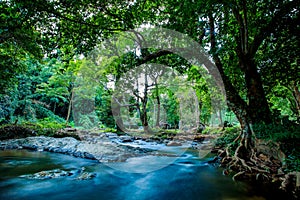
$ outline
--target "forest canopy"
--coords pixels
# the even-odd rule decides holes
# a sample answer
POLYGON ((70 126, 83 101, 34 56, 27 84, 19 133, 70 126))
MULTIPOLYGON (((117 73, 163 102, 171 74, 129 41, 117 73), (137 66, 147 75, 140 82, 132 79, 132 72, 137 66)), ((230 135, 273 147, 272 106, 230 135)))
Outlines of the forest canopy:
MULTIPOLYGON (((236 172, 232 179, 243 177, 247 180, 261 180, 280 185, 282 189, 289 188, 287 182, 299 175, 300 166, 299 129, 300 118, 299 21, 299 0, 259 0, 255 1, 237 0, 94 0, 0 0, 0 140, 41 135, 63 137, 66 129, 80 132, 95 134, 115 132, 120 135, 132 133, 142 138, 150 136, 163 142, 171 140, 176 136, 188 138, 202 142, 205 134, 209 133, 218 138, 214 144, 217 154, 216 160, 225 167, 224 174, 236 172)), ((300 189, 295 186, 293 192, 300 189)))
MULTIPOLYGON (((112 115, 111 105, 113 89, 106 86, 111 82, 115 82, 131 69, 142 64, 153 63, 166 65, 175 70, 183 77, 187 77, 198 98, 199 117, 196 121, 206 124, 224 124, 224 118, 231 123, 238 123, 246 130, 250 129, 248 125, 263 123, 283 123, 288 120, 299 124, 300 108, 299 77, 299 5, 297 1, 273 1, 265 0, 254 2, 240 0, 220 1, 171 1, 167 0, 157 1, 101 1, 93 0, 81 1, 65 0, 29 1, 5 0, 0 4, 1 14, 0 41, 1 48, 0 79, 0 123, 14 123, 18 120, 40 120, 47 119, 70 123, 74 120, 72 109, 74 82, 79 72, 93 65, 97 68, 98 86, 95 101, 96 112, 101 126, 119 128, 112 115), (199 71, 201 67, 194 66, 174 53, 153 48, 131 50, 116 59, 111 56, 115 46, 125 45, 120 38, 113 44, 108 44, 100 55, 107 55, 106 65, 99 65, 97 54, 94 50, 116 34, 146 26, 146 27, 161 27, 185 34, 196 41, 206 52, 217 68, 224 84, 227 101, 220 109, 212 109, 210 96, 206 81, 199 71), (238 121, 231 120, 233 114, 238 121), (216 120, 211 120, 212 114, 216 120)), ((149 90, 149 98, 166 111, 165 120, 148 119, 158 126, 160 121, 174 127, 178 126, 180 120, 178 99, 170 89, 157 85, 156 89, 149 90)), ((138 100, 128 107, 129 112, 139 109, 137 105, 143 106, 135 114, 141 118, 139 126, 148 126, 142 116, 154 108, 147 104, 142 105, 144 100, 136 96, 138 100)), ((87 126, 93 119, 82 120, 87 126)), ((140 38, 136 36, 133 42, 138 43, 140 38)))

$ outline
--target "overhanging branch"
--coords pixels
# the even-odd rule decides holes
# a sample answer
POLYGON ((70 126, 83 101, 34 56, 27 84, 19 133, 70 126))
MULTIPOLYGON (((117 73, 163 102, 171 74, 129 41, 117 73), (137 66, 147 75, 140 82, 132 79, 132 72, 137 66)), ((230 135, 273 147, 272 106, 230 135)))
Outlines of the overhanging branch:
POLYGON ((285 25, 285 20, 282 20, 282 18, 290 13, 293 9, 297 8, 298 4, 299 4, 298 0, 293 0, 295 1, 289 1, 284 5, 281 7, 279 11, 275 12, 274 16, 270 22, 265 26, 263 26, 256 36, 255 36, 251 46, 250 47, 250 55, 254 56, 254 55, 257 51, 263 40, 278 28, 283 25, 285 25))

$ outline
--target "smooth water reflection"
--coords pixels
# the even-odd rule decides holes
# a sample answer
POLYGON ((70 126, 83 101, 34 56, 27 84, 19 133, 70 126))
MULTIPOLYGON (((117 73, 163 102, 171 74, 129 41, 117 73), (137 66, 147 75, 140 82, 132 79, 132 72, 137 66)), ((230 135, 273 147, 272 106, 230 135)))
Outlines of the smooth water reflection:
POLYGON ((150 168, 164 160, 170 158, 161 156, 154 156, 135 158, 130 159, 126 162, 114 163, 115 167, 125 169, 120 171, 98 162, 84 159, 75 158, 70 156, 45 152, 32 152, 26 151, 15 150, 11 151, 0 151, 0 199, 24 199, 37 200, 41 199, 45 200, 64 199, 100 199, 106 200, 111 199, 140 200, 144 199, 159 200, 171 199, 174 200, 207 200, 252 199, 264 199, 260 197, 251 197, 247 192, 247 185, 239 183, 233 182, 230 177, 223 176, 220 170, 207 164, 202 160, 197 157, 195 152, 188 151, 168 166, 148 173, 133 173, 123 172, 127 169, 135 169, 137 172, 145 170, 139 168, 149 166, 150 168), (39 180, 22 178, 21 175, 35 173, 43 170, 60 169, 69 171, 82 168, 83 166, 87 171, 96 173, 96 177, 89 180, 77 180, 71 176, 52 179, 39 180), (150 163, 141 165, 141 162, 150 163))

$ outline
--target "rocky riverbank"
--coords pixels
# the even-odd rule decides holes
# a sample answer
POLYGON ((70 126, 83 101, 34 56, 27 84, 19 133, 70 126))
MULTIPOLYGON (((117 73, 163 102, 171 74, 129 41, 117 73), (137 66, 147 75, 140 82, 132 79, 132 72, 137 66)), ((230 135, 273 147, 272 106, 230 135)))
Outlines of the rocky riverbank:
POLYGON ((78 140, 71 137, 57 138, 41 136, 28 137, 24 138, 16 139, 11 139, 0 141, 0 150, 15 149, 25 149, 39 151, 45 151, 65 154, 77 157, 90 159, 97 160, 100 162, 110 162, 123 161, 130 157, 141 156, 146 155, 152 152, 152 150, 145 148, 133 147, 115 142, 112 138, 119 139, 117 135, 112 133, 103 133, 96 136, 91 136, 85 135, 84 140, 78 140))
POLYGON ((105 133, 97 131, 80 130, 72 128, 67 128, 56 131, 55 133, 49 136, 39 136, 35 130, 29 127, 12 125, 14 126, 6 126, 0 129, 0 150, 15 149, 25 149, 37 151, 45 151, 65 154, 77 157, 96 160, 100 162, 113 162, 124 161, 128 158, 149 155, 158 155, 157 151, 152 148, 156 145, 173 146, 182 146, 183 143, 189 141, 194 149, 200 148, 211 149, 212 145, 202 147, 201 143, 215 138, 209 135, 181 134, 176 135, 164 133, 149 135, 145 134, 121 135, 109 132, 105 133))
MULTIPOLYGON (((75 132, 77 133, 72 133, 78 137, 64 137, 60 138, 41 136, 32 136, 21 138, 0 140, 0 150, 17 149, 25 149, 37 151, 45 151, 65 154, 77 157, 96 160, 100 162, 115 162, 124 161, 129 158, 150 155, 162 155, 162 153, 155 151, 163 146, 168 147, 181 146, 185 144, 188 140, 191 147, 195 149, 201 148, 205 148, 206 151, 213 147, 211 145, 200 145, 202 142, 212 139, 208 137, 195 137, 194 135, 188 136, 179 136, 177 139, 171 138, 160 139, 147 136, 140 136, 118 135, 115 133, 101 133, 72 130, 62 130, 63 134, 66 135, 66 132, 75 132)), ((167 156, 175 156, 167 153, 163 154, 167 156)))
MULTIPOLYGON (((255 145, 252 149, 251 154, 247 157, 243 158, 241 153, 236 151, 234 153, 230 153, 230 146, 219 148, 215 146, 213 152, 218 154, 217 161, 223 169, 223 175, 231 175, 233 180, 238 181, 246 181, 253 184, 256 190, 260 189, 262 193, 266 191, 272 191, 272 195, 277 194, 275 195, 289 199, 299 199, 300 195, 300 172, 288 170, 286 162, 287 158, 281 149, 281 145, 273 141, 255 139, 255 145)), ((244 154, 246 149, 242 149, 244 154)))

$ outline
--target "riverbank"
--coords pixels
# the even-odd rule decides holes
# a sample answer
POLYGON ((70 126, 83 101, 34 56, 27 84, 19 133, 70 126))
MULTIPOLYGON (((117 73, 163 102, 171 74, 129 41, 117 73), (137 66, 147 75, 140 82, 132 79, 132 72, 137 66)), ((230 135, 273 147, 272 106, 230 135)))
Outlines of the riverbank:
MULTIPOLYGON (((102 162, 123 162, 129 158, 142 156, 164 154, 167 156, 175 156, 164 152, 157 152, 164 146, 178 146, 189 145, 193 148, 197 148, 205 141, 212 139, 212 137, 208 136, 182 135, 178 134, 175 138, 172 134, 166 134, 160 133, 160 136, 156 135, 139 134, 127 135, 119 135, 115 133, 108 132, 79 130, 72 128, 61 129, 50 136, 40 136, 36 134, 36 131, 27 127, 17 126, 5 126, 0 132, 0 150, 17 149, 25 149, 37 151, 45 151, 65 154, 77 157, 95 160, 102 162)), ((208 144, 204 145, 207 152, 212 146, 211 142, 209 147, 208 144)))
POLYGON ((225 144, 230 143, 230 139, 235 139, 238 129, 231 131, 207 132, 206 135, 194 134, 172 134, 163 132, 155 135, 140 134, 126 135, 119 135, 115 133, 106 132, 78 130, 71 128, 63 129, 55 133, 55 137, 39 136, 34 136, 35 132, 27 129, 23 130, 22 127, 13 128, 11 127, 4 130, 14 130, 9 132, 5 132, 5 139, 0 141, 0 149, 4 150, 11 149, 27 149, 37 151, 45 151, 65 154, 77 157, 96 160, 103 163, 114 162, 123 162, 131 158, 150 156, 174 156, 174 154, 168 154, 167 152, 157 151, 163 147, 184 146, 199 150, 198 155, 203 157, 212 151, 212 152, 219 156, 209 162, 221 167, 224 169, 223 174, 232 176, 234 180, 252 182, 250 183, 266 190, 271 190, 290 199, 297 199, 299 196, 298 173, 295 171, 285 171, 286 163, 286 157, 279 148, 275 148, 274 143, 267 143, 263 140, 256 140, 255 154, 265 166, 270 168, 263 171, 242 171, 239 167, 244 163, 235 163, 235 165, 230 164, 230 159, 224 153, 230 150, 225 144), (218 137, 220 137, 216 142, 211 142, 218 137), (219 140, 224 137, 226 141, 219 140))
POLYGON ((34 136, 23 138, 2 140, 0 143, 0 150, 17 149, 25 149, 37 151, 45 151, 65 154, 77 157, 95 160, 97 160, 100 162, 112 162, 123 161, 130 157, 142 156, 148 154, 153 150, 145 148, 136 148, 119 144, 112 141, 113 140, 108 139, 113 136, 117 137, 117 135, 110 133, 103 133, 96 136, 85 136, 85 140, 78 140, 72 137, 56 138, 52 137, 40 136, 34 136))
POLYGON ((298 154, 300 141, 298 137, 293 137, 294 133, 292 131, 289 136, 287 133, 283 134, 277 130, 273 131, 272 129, 262 131, 272 133, 272 138, 264 137, 261 136, 259 130, 256 131, 256 137, 252 140, 253 143, 250 151, 241 146, 240 145, 237 139, 239 135, 240 131, 231 132, 225 131, 217 140, 214 147, 213 152, 217 154, 219 166, 223 168, 223 174, 231 176, 234 181, 246 181, 251 183, 261 190, 268 190, 286 199, 299 199, 300 195, 300 176, 298 160, 300 155, 298 154))

